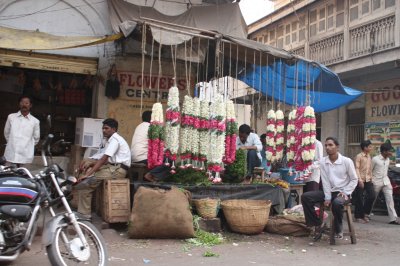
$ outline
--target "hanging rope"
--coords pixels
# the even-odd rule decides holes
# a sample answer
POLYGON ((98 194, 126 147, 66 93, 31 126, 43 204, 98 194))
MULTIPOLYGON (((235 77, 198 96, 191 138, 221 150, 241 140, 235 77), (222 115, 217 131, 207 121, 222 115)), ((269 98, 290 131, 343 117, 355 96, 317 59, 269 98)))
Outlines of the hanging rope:
POLYGON ((275 68, 276 66, 275 56, 273 59, 273 71, 272 76, 273 74, 272 81, 272 101, 271 105, 272 103, 271 109, 274 109, 275 99, 274 100, 275 90, 275 86, 277 75, 275 68))
POLYGON ((258 118, 261 118, 262 116, 262 111, 260 103, 261 99, 262 91, 262 53, 260 50, 259 57, 260 60, 259 65, 259 90, 260 90, 258 94, 258 98, 257 107, 258 118))
MULTIPOLYGON (((236 48, 236 62, 235 79, 236 90, 238 90, 238 70, 239 54, 239 47, 236 43, 237 50, 236 48)), ((237 101, 235 96, 234 101, 234 103, 237 104, 237 101)), ((235 92, 235 87, 234 90, 235 92)), ((235 93, 234 95, 236 96, 235 93)))
POLYGON ((266 112, 268 112, 268 93, 269 79, 269 75, 268 71, 269 67, 269 57, 267 53, 266 64, 266 90, 265 99, 266 103, 265 104, 266 112))
MULTIPOLYGON (((199 77, 200 61, 200 52, 201 40, 202 39, 198 38, 198 42, 197 57, 198 57, 197 64, 196 82, 197 85, 199 82, 199 77)), ((199 93, 197 93, 198 98, 199 97, 199 93)))
MULTIPOLYGON (((230 43, 229 46, 229 77, 232 77, 231 72, 231 67, 232 67, 231 65, 232 61, 231 63, 232 59, 232 43, 230 43)), ((234 96, 230 95, 229 94, 229 98, 231 98, 234 96)), ((234 91, 234 86, 232 86, 232 87, 234 91)), ((229 84, 228 85, 229 87, 229 84)))
POLYGON ((283 113, 285 113, 286 105, 286 64, 283 64, 283 113))
POLYGON ((184 43, 184 51, 185 55, 184 59, 185 67, 185 74, 186 84, 186 88, 188 96, 190 96, 189 84, 188 75, 187 57, 187 49, 186 40, 184 43))
POLYGON ((140 114, 142 114, 143 103, 144 85, 144 71, 145 57, 146 39, 146 23, 143 23, 142 28, 142 43, 141 47, 142 51, 142 60, 141 79, 141 93, 140 110, 140 114))
POLYGON ((162 76, 162 68, 161 57, 161 53, 162 45, 160 41, 159 49, 159 53, 158 57, 159 65, 158 80, 157 93, 157 102, 160 102, 160 80, 162 76))
POLYGON ((189 62, 189 75, 188 90, 190 90, 192 84, 191 80, 192 68, 192 58, 193 42, 193 38, 191 38, 190 41, 190 45, 189 62))
POLYGON ((152 82, 153 67, 153 63, 154 47, 155 41, 153 37, 152 40, 151 54, 150 65, 150 71, 149 75, 150 83, 150 90, 154 89, 153 88, 152 84, 151 80, 152 82))
POLYGON ((177 45, 175 45, 175 53, 173 47, 171 44, 171 57, 173 68, 174 76, 173 78, 174 82, 174 86, 177 86, 176 81, 176 61, 177 53, 176 55, 177 51, 177 45))

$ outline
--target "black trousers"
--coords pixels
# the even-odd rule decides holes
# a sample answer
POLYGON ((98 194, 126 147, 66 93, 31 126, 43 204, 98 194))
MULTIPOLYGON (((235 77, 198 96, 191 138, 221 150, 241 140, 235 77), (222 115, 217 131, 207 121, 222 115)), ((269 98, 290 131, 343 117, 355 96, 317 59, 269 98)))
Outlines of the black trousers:
POLYGON ((318 191, 320 187, 320 184, 315 181, 309 181, 308 183, 307 181, 304 187, 305 192, 314 191, 318 191))
MULTIPOLYGON (((317 205, 321 206, 324 202, 324 191, 311 191, 303 194, 301 198, 301 202, 303 207, 306 223, 309 226, 318 226, 322 224, 322 222, 315 212, 314 206, 317 205)), ((342 197, 337 196, 339 192, 332 192, 331 207, 332 213, 334 217, 334 228, 336 233, 342 232, 343 225, 343 206, 348 203, 350 199, 346 200, 342 197)))
POLYGON ((365 217, 365 215, 369 215, 371 212, 372 208, 375 198, 375 194, 374 187, 372 182, 364 182, 364 188, 360 188, 358 185, 353 193, 352 203, 355 205, 355 218, 359 218, 361 219, 365 217))
POLYGON ((247 176, 251 176, 253 173, 254 167, 259 167, 261 164, 261 162, 257 154, 257 151, 255 150, 248 150, 247 155, 247 176))

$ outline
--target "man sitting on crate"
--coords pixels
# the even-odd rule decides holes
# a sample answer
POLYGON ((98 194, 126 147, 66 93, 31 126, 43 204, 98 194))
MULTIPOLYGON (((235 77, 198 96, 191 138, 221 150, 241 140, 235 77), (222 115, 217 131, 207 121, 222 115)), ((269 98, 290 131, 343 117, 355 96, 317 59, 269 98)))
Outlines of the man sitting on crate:
POLYGON ((126 141, 117 133, 118 123, 115 119, 108 118, 103 121, 103 126, 102 128, 103 136, 106 140, 106 142, 102 156, 97 159, 84 162, 80 167, 79 183, 75 187, 79 192, 78 212, 84 215, 88 218, 91 218, 91 207, 92 195, 96 188, 101 184, 103 180, 114 178, 114 179, 125 178, 128 170, 131 164, 131 156, 130 149, 126 141))
POLYGON ((314 205, 321 203, 323 203, 325 207, 331 206, 332 213, 334 218, 334 227, 330 230, 335 230, 336 238, 343 239, 342 227, 343 211, 343 205, 350 203, 350 197, 358 182, 358 179, 353 162, 351 159, 342 155, 338 151, 339 147, 339 143, 337 139, 332 137, 328 137, 325 142, 326 153, 329 155, 320 159, 321 178, 323 186, 323 191, 310 191, 302 194, 301 201, 303 207, 306 223, 309 226, 315 226, 315 234, 314 239, 317 240, 321 239, 323 226, 322 222, 315 212, 314 205))

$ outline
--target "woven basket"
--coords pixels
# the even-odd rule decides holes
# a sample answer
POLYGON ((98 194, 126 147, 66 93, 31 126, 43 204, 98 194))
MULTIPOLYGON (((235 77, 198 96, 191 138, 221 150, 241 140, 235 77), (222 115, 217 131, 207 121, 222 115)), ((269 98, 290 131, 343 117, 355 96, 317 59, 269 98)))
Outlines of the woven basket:
POLYGON ((222 201, 221 205, 226 219, 232 231, 239 233, 248 234, 257 234, 262 232, 264 228, 268 221, 271 204, 271 201, 263 200, 225 200, 227 201, 222 201))
POLYGON ((208 219, 212 219, 216 217, 218 213, 220 203, 220 199, 205 198, 203 199, 197 199, 193 200, 193 202, 199 215, 203 218, 208 219))

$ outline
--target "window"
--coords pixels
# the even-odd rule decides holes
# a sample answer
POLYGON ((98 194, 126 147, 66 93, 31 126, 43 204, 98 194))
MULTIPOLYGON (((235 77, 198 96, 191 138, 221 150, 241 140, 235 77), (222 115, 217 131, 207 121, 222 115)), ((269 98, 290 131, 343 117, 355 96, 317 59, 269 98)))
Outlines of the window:
POLYGON ((335 5, 332 4, 328 5, 327 12, 327 29, 330 29, 334 27, 334 6, 335 5))
POLYGON ((370 10, 370 0, 364 0, 362 1, 362 5, 361 9, 362 15, 368 14, 370 10))
POLYGON ((303 16, 299 18, 299 42, 305 40, 305 16, 303 16))
POLYGON ((380 8, 381 6, 381 2, 380 4, 381 0, 372 0, 372 9, 373 11, 380 8))
POLYGON ((285 45, 289 45, 291 42, 291 24, 289 24, 285 26, 285 45))
POLYGON ((344 0, 337 0, 336 3, 336 27, 340 27, 344 25, 344 0))
MULTIPOLYGON (((372 12, 381 11, 383 8, 383 4, 385 8, 389 8, 393 6, 395 6, 395 1, 397 0, 350 0, 349 3, 349 10, 350 22, 354 21, 358 19, 366 16, 371 14, 372 12)), ((338 4, 339 0, 337 0, 338 4)))
POLYGON ((325 14, 326 16, 325 12, 325 8, 321 8, 319 11, 319 32, 321 32, 325 31, 326 27, 325 29, 325 14))
POLYGON ((277 32, 277 47, 279 48, 283 48, 284 42, 284 26, 282 25, 278 27, 277 32))
POLYGON ((311 10, 309 14, 310 30, 310 36, 315 36, 317 32, 317 10, 311 10))
POLYGON ((395 0, 385 0, 385 8, 389 8, 390 7, 395 6, 395 0))

